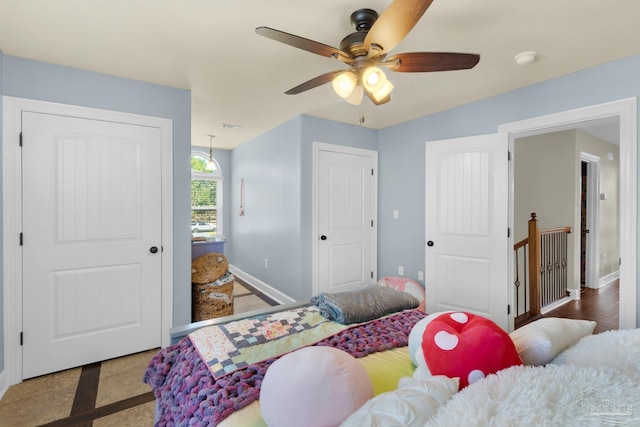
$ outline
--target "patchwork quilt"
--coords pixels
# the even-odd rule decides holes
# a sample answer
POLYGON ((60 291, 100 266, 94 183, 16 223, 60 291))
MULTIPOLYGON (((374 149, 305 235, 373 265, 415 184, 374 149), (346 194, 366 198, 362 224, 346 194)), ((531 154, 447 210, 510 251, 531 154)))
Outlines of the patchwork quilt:
MULTIPOLYGON (((193 426, 214 427, 231 414, 245 407, 258 399, 262 380, 270 364, 277 360, 278 356, 253 364, 217 379, 213 378, 211 371, 197 351, 190 338, 186 337, 176 344, 163 349, 153 357, 144 375, 144 382, 151 386, 157 401, 156 426, 161 427, 193 426)), ((347 328, 314 344, 339 348, 357 358, 398 347, 407 345, 410 332, 414 325, 426 316, 424 312, 417 310, 409 310, 359 325, 347 328)))
POLYGON ((347 326, 332 322, 320 314, 318 307, 310 306, 232 322, 222 325, 209 326, 198 330, 189 335, 189 338, 209 368, 214 378, 217 379, 253 364, 284 354, 294 349, 314 344, 347 328, 347 326))

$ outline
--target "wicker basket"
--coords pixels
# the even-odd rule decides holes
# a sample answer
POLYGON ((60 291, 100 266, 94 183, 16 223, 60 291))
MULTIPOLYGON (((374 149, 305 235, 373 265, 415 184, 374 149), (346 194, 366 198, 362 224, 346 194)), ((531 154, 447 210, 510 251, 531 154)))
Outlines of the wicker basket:
POLYGON ((209 253, 199 257, 192 262, 192 283, 201 284, 209 284, 214 282, 224 276, 228 269, 228 261, 224 254, 218 253, 209 253))
POLYGON ((232 274, 228 273, 221 278, 212 283, 204 284, 192 283, 192 305, 193 321, 198 321, 230 315, 234 314, 234 303, 233 290, 235 279, 232 274))

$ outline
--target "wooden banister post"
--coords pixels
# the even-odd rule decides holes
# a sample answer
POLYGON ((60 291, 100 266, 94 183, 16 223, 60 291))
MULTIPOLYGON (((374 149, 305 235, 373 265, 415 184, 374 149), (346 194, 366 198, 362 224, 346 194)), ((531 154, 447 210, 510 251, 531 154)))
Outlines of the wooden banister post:
POLYGON ((534 213, 531 213, 531 218, 528 222, 528 231, 529 251, 528 255, 529 261, 529 276, 530 284, 529 288, 530 304, 530 314, 535 315, 540 314, 540 276, 541 272, 540 267, 540 235, 536 218, 538 214, 534 213))

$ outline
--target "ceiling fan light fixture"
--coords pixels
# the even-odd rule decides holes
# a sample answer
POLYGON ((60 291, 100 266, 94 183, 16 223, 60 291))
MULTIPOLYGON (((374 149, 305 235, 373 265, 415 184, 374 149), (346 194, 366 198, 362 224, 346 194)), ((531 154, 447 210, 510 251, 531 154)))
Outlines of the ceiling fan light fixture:
POLYGON ((374 66, 370 66, 365 69, 362 73, 362 80, 363 84, 368 91, 373 93, 378 91, 382 89, 387 81, 386 75, 384 73, 380 68, 374 66))
POLYGON ((374 98, 376 102, 380 102, 381 101, 390 94, 393 89, 393 85, 387 80, 385 80, 385 82, 383 86, 378 90, 374 92, 371 92, 371 94, 374 98))
POLYGON ((344 98, 349 103, 353 105, 359 105, 361 104, 363 99, 364 91, 363 87, 361 85, 357 85, 348 97, 344 98))
POLYGON ((334 78, 332 83, 335 92, 341 97, 346 99, 352 94, 357 85, 357 77, 354 71, 349 70, 343 72, 339 74, 334 78))

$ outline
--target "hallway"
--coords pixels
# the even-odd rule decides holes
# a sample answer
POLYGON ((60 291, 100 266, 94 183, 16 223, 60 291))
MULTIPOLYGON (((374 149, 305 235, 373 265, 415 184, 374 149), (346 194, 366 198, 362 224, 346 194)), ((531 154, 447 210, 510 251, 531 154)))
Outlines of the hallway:
POLYGON ((559 317, 576 319, 593 320, 597 322, 594 333, 598 333, 613 329, 618 329, 619 325, 619 280, 616 281, 599 289, 583 288, 580 299, 571 301, 543 315, 543 317, 559 317))

